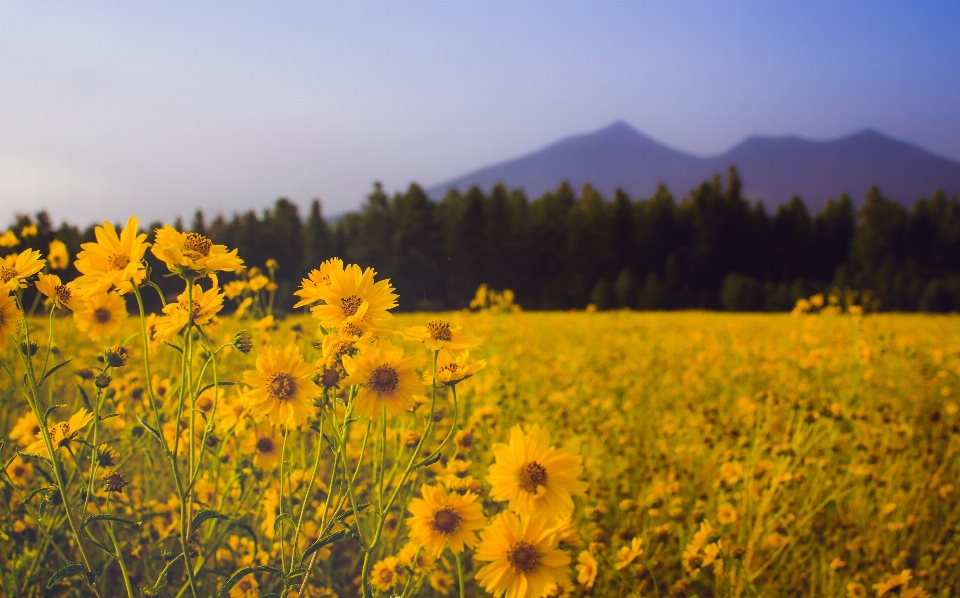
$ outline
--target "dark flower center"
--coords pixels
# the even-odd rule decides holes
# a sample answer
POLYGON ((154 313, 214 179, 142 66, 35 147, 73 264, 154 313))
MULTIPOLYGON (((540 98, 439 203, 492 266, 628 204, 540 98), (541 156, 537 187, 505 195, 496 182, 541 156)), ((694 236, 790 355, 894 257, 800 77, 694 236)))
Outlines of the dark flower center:
POLYGON ((545 486, 547 479, 547 471, 543 466, 535 462, 528 462, 520 467, 518 473, 518 482, 521 489, 532 494, 536 494, 538 486, 545 486))
POLYGON ((268 454, 273 452, 274 448, 274 443, 272 439, 267 437, 263 437, 258 439, 256 445, 257 452, 263 454, 268 454))
POLYGON ((377 392, 383 394, 392 392, 397 388, 399 380, 398 373, 391 367, 386 365, 382 365, 375 368, 371 374, 369 384, 377 392))
POLYGON ((57 285, 54 290, 54 292, 59 302, 66 304, 68 302, 69 302, 72 296, 71 290, 65 285, 57 285))
POLYGON ((528 574, 534 571, 539 567, 541 560, 541 556, 534 546, 526 542, 522 541, 512 547, 507 556, 508 562, 516 569, 525 574, 528 574))
POLYGON ((452 334, 449 323, 443 320, 432 320, 428 322, 427 329, 432 339, 442 341, 448 341, 452 340, 452 334))
POLYGON ((94 320, 99 324, 103 325, 111 321, 112 317, 110 310, 104 307, 97 307, 94 311, 93 316, 94 320))
POLYGON ((0 266, 0 279, 3 283, 7 283, 17 275, 17 270, 6 266, 0 266))
POLYGON ((118 271, 122 270, 130 263, 131 259, 129 255, 120 253, 121 254, 112 254, 107 260, 112 271, 118 271))
POLYGON ((205 236, 194 232, 190 232, 185 235, 184 247, 188 250, 198 253, 205 257, 209 255, 209 252, 212 246, 212 241, 205 236))
POLYGON ((448 535, 455 533, 459 528, 462 520, 461 516, 454 509, 448 508, 438 510, 434 514, 430 526, 436 532, 441 534, 448 535))
POLYGON ((340 299, 343 316, 348 317, 355 315, 363 302, 362 299, 355 295, 351 295, 340 299))
POLYGON ((291 399, 296 389, 294 380, 292 376, 284 372, 276 372, 267 377, 267 387, 269 396, 273 399, 281 402, 291 399))

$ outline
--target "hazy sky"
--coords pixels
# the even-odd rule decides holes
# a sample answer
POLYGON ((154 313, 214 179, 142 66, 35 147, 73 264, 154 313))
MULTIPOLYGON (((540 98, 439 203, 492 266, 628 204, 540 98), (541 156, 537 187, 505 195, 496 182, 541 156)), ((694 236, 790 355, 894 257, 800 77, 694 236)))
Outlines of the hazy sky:
POLYGON ((314 197, 322 198, 327 215, 356 208, 378 179, 392 192, 416 181, 429 186, 486 165, 532 151, 565 135, 593 130, 620 118, 671 146, 700 154, 719 153, 752 133, 831 139, 869 126, 958 160, 960 153, 960 2, 721 0, 682 1, 529 0, 252 1, 0 1, 0 224, 17 212, 47 208, 57 221, 119 220, 135 211, 145 219, 187 217, 199 206, 209 213, 261 209, 283 195, 305 206, 314 197))

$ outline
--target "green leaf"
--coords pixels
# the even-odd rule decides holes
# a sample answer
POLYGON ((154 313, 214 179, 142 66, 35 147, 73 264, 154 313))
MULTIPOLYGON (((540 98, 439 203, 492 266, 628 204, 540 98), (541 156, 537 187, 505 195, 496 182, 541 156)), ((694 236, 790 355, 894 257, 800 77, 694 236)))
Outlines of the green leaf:
POLYGON ((55 489, 55 486, 45 486, 36 489, 29 494, 24 500, 24 504, 29 504, 33 497, 40 493, 49 492, 55 489))
POLYGON ((306 561, 308 557, 322 548, 327 545, 335 542, 341 539, 347 535, 346 530, 341 530, 339 531, 319 539, 307 548, 304 553, 301 560, 301 564, 306 561))
POLYGON ((442 456, 443 455, 439 452, 415 464, 414 469, 425 467, 432 465, 439 461, 442 456))
POLYGON ((66 404, 55 404, 47 408, 44 414, 43 425, 46 426, 46 423, 49 416, 53 411, 61 407, 66 407, 66 404))
MULTIPOLYGON (((342 521, 348 517, 354 514, 353 509, 348 509, 334 518, 334 521, 342 521)), ((361 512, 371 506, 371 503, 361 503, 357 508, 357 513, 361 512)))
POLYGON ((218 594, 218 598, 224 598, 229 595, 230 590, 244 577, 252 573, 261 572, 269 572, 279 577, 283 577, 283 572, 275 568, 268 566, 258 566, 254 567, 246 567, 236 572, 224 585, 218 594))
MULTIPOLYGON (((214 387, 215 385, 214 383, 210 383, 201 388, 197 395, 198 396, 204 392, 209 389, 214 387)), ((235 382, 231 382, 221 382, 217 385, 222 386, 231 386, 236 384, 235 382)))
POLYGON ((68 364, 72 361, 72 358, 63 362, 52 367, 43 375, 38 383, 38 386, 42 386, 45 380, 60 369, 68 364))
POLYGON ((154 436, 161 444, 163 447, 164 442, 159 432, 148 424, 137 414, 136 417, 140 424, 154 436))
POLYGON ((134 521, 130 519, 118 516, 105 514, 89 516, 83 521, 80 529, 85 528, 90 523, 97 521, 110 521, 122 523, 135 526, 140 526, 143 522, 134 521))
POLYGON ((92 411, 93 409, 90 402, 89 398, 86 392, 78 382, 76 385, 79 392, 84 403, 88 410, 92 411))
POLYGON ((51 588, 55 583, 64 578, 72 576, 83 575, 86 577, 88 573, 84 565, 75 563, 65 566, 52 575, 47 584, 46 588, 51 588))
POLYGON ((183 353, 183 349, 164 340, 164 344, 176 350, 182 354, 183 353))
POLYGON ((230 520, 230 517, 211 509, 204 509, 196 513, 190 525, 190 533, 192 534, 205 522, 211 519, 230 520))

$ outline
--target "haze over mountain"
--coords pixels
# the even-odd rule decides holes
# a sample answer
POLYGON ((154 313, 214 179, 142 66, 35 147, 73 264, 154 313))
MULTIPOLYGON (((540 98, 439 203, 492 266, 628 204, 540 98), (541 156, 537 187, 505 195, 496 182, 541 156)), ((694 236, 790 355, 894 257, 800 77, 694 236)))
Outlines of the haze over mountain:
POLYGON ((908 205, 942 187, 950 195, 960 193, 960 163, 934 154, 912 144, 891 138, 871 128, 836 140, 816 141, 795 137, 750 137, 724 153, 713 157, 701 157, 671 148, 641 133, 621 120, 595 132, 568 137, 527 155, 484 168, 432 187, 427 193, 438 199, 450 188, 465 190, 475 184, 487 191, 500 181, 510 188, 523 188, 531 199, 554 189, 565 179, 576 189, 588 182, 609 199, 619 186, 635 197, 648 197, 662 182, 679 198, 716 173, 725 174, 731 164, 739 169, 746 197, 762 200, 769 208, 787 202, 795 195, 800 195, 812 212, 819 211, 828 199, 846 191, 858 206, 871 185, 877 184, 885 195, 908 205))

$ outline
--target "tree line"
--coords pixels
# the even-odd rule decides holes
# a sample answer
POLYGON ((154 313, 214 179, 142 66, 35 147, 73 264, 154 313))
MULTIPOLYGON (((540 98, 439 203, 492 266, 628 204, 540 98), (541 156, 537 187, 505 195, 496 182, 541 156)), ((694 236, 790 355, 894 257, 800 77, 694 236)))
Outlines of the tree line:
MULTIPOLYGON (((269 209, 209 220, 199 210, 188 227, 178 220, 176 226, 206 235, 214 242, 237 248, 249 265, 262 265, 269 257, 279 261, 277 298, 288 302, 303 275, 332 255, 378 270, 378 277, 391 278, 399 293, 401 310, 460 309, 467 305, 481 282, 495 289, 511 288, 523 309, 580 309, 592 303, 600 309, 724 309, 742 311, 789 311, 798 299, 836 287, 871 291, 882 310, 943 312, 960 311, 960 201, 939 191, 907 208, 872 187, 858 210, 844 192, 813 215, 799 196, 769 214, 763 204, 745 199, 737 170, 731 166, 725 180, 718 174, 678 201, 666 187, 660 186, 649 198, 634 199, 620 189, 609 199, 587 184, 578 193, 567 184, 530 201, 522 190, 496 185, 488 194, 475 186, 464 193, 451 189, 441 201, 432 201, 417 183, 391 197, 377 183, 360 210, 332 220, 324 217, 320 200, 313 200, 305 219, 296 204, 282 197, 269 209)), ((66 223, 54 230, 46 213, 19 217, 16 225, 38 224, 37 245, 55 237, 65 241, 74 255, 82 241, 93 240, 93 226, 83 231, 66 223)))

